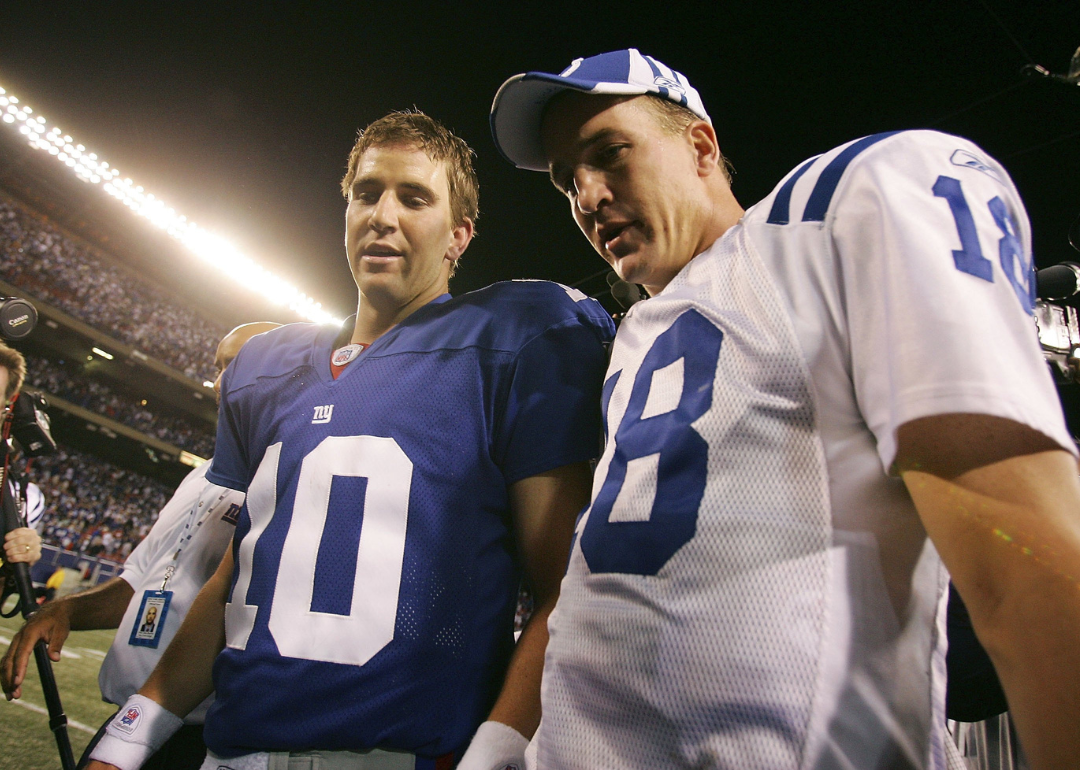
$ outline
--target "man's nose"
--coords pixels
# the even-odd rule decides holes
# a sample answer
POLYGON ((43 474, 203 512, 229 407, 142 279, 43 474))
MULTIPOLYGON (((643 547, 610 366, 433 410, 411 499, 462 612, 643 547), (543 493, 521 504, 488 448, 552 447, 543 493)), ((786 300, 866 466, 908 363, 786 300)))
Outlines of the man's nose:
POLYGON ((396 227, 397 219, 397 206, 393 195, 383 194, 372 210, 369 221, 371 228, 377 232, 382 233, 393 231, 396 227))
POLYGON ((575 172, 574 182, 577 193, 577 206, 580 212, 587 215, 596 213, 604 203, 608 203, 612 200, 611 192, 602 173, 588 168, 580 168, 575 172))

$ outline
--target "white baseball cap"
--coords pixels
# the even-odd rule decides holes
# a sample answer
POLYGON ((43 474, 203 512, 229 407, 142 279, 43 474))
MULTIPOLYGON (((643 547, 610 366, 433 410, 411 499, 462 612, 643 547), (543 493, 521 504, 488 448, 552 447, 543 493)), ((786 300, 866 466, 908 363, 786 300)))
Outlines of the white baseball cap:
POLYGON ((567 89, 593 94, 622 95, 655 94, 685 107, 704 120, 711 122, 698 93, 683 75, 651 57, 631 48, 574 60, 562 73, 529 72, 510 77, 498 90, 492 106, 490 124, 495 144, 504 157, 519 168, 546 172, 548 168, 540 137, 541 122, 545 108, 552 97, 567 89))

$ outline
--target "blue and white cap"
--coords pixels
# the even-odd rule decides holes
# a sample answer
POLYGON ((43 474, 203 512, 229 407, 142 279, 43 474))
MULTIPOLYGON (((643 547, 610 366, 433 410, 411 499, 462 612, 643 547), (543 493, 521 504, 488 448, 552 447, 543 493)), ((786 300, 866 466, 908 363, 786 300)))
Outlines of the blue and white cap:
POLYGON ((490 122, 495 143, 502 155, 519 168, 547 172, 547 162, 541 145, 540 130, 544 109, 552 97, 565 90, 570 89, 592 94, 627 95, 655 94, 685 107, 703 119, 711 122, 698 93, 683 75, 660 62, 632 48, 577 59, 559 74, 528 72, 509 78, 497 92, 491 109, 490 122))

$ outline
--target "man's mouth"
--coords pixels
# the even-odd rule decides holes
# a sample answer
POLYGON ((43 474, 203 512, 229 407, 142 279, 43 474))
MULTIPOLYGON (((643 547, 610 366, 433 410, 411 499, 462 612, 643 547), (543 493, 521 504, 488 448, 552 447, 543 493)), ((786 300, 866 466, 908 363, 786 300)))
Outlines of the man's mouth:
POLYGON ((377 263, 383 263, 392 261, 403 256, 403 252, 386 245, 378 244, 371 244, 363 249, 361 257, 366 260, 377 263))
POLYGON ((598 229, 598 235, 603 249, 614 254, 627 238, 623 237, 627 232, 636 222, 628 222, 605 224, 598 229))

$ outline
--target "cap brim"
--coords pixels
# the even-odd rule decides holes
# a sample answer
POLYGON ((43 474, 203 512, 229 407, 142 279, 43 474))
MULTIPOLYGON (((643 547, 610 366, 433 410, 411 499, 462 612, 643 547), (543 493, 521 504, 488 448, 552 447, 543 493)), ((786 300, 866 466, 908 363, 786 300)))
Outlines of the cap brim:
POLYGON ((497 148, 504 157, 518 168, 546 172, 548 164, 540 138, 541 123, 546 106, 555 95, 566 90, 595 93, 637 95, 647 93, 647 89, 635 84, 621 84, 569 78, 542 72, 529 72, 510 77, 499 89, 494 99, 490 117, 491 130, 497 148))

